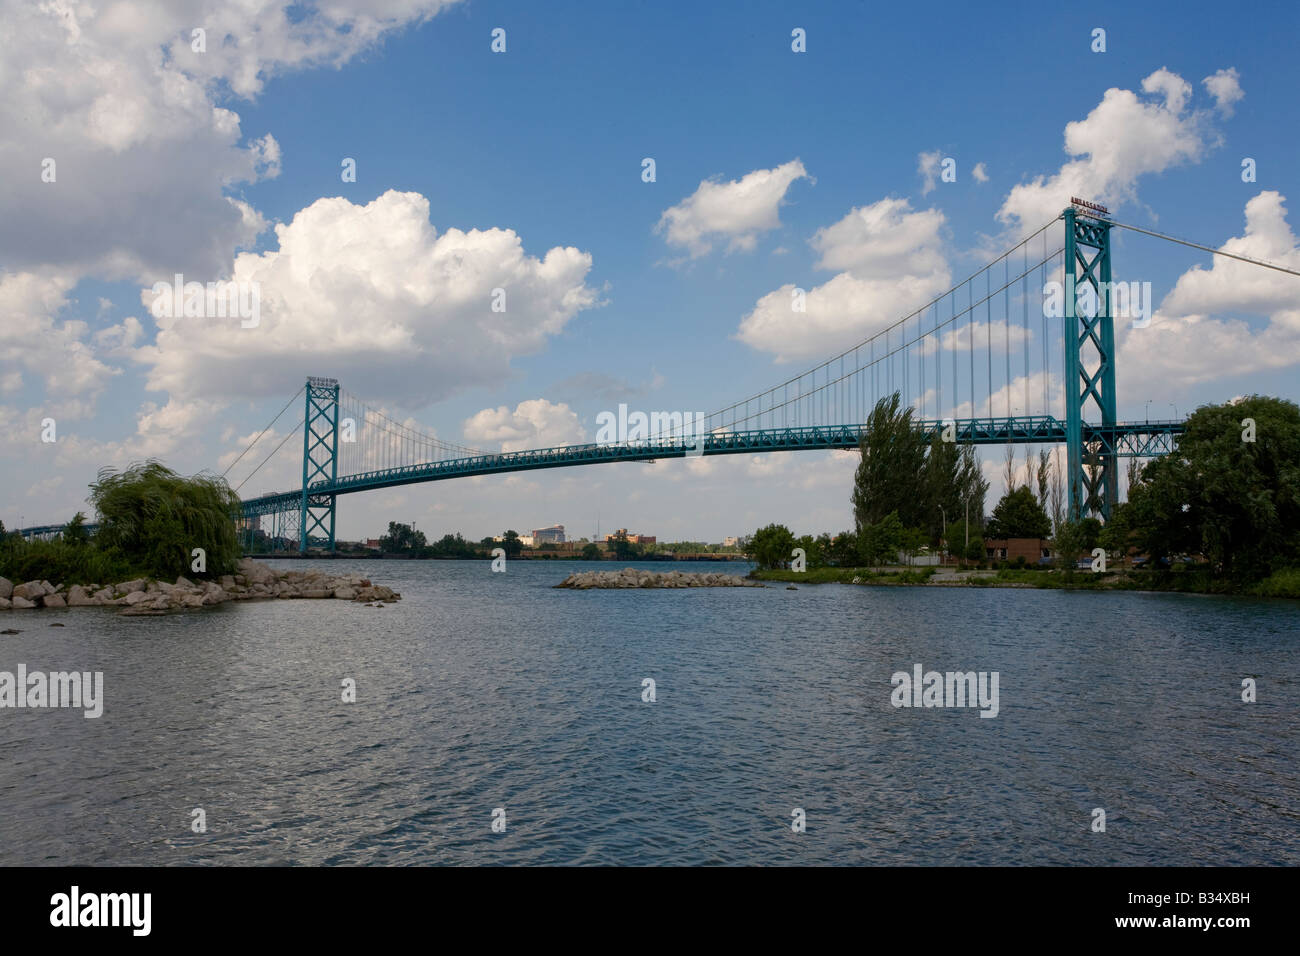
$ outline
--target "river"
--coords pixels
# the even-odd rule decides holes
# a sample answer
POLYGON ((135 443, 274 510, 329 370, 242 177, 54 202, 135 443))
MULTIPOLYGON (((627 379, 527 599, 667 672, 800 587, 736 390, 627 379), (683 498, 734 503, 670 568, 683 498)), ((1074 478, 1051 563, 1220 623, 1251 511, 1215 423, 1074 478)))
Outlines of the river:
MULTIPOLYGON (((572 571, 619 565, 512 560, 506 573, 491 573, 488 562, 332 561, 328 570, 364 573, 404 595, 383 609, 329 600, 247 602, 166 617, 123 617, 103 608, 0 613, 0 627, 22 629, 0 639, 0 669, 103 671, 103 716, 89 720, 78 710, 0 709, 0 864, 20 864, 1290 864, 1300 863, 1300 602, 1121 592, 849 586, 578 591, 551 588, 572 571), (979 709, 893 707, 891 676, 920 664, 927 670, 998 672, 998 716, 982 719, 979 709), (1242 702, 1242 679, 1257 681, 1257 702, 1242 702), (343 702, 345 680, 355 681, 356 702, 343 702), (1105 811, 1105 832, 1093 832, 1096 808, 1105 811)), ((745 572, 745 564, 643 565, 647 568, 745 572)), ((320 562, 282 561, 275 567, 320 567, 320 562)))

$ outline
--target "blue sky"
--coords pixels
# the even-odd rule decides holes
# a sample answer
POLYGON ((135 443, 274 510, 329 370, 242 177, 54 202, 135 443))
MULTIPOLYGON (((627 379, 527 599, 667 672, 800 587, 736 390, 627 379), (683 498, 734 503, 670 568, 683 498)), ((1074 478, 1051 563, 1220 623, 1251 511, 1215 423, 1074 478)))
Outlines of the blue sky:
MULTIPOLYGON (((125 2, 58 18, 6 1, 0 77, 15 94, 0 110, 0 323, 0 405, 12 440, 0 465, 0 518, 10 525, 67 519, 99 466, 157 455, 184 472, 224 467, 311 373, 333 376, 392 414, 474 447, 527 447, 593 438, 597 414, 623 400, 645 409, 709 411, 781 380, 903 315, 910 290, 943 288, 1038 224, 1026 220, 1075 183, 1092 184, 1121 220, 1218 246, 1240 236, 1247 254, 1300 265, 1286 204, 1296 193, 1296 9, 1282 5, 1256 17, 1208 5, 1009 5, 1004 13, 959 3, 887 8, 863 3, 419 3, 333 7, 335 17, 269 2, 254 25, 220 3, 179 4, 162 13, 125 2), (262 327, 158 327, 140 293, 178 270, 201 281, 229 277, 240 249, 268 297, 262 327), (813 290, 818 336, 778 328, 783 344, 755 331, 764 299, 790 284, 813 290), (529 307, 493 338, 491 318, 454 303, 457 288, 510 284, 526 273, 529 307), (784 189, 691 206, 703 182, 725 185, 784 169, 784 189), (469 279, 437 243, 450 230, 474 231, 469 279), (865 210, 879 212, 879 228, 809 241, 865 210), (957 181, 926 184, 922 156, 956 159, 957 181), (657 223, 674 208, 702 238, 692 247, 657 223), (40 182, 40 160, 59 159, 57 183, 40 182), (38 441, 44 417, 58 421, 58 442, 38 441), (189 47, 192 26, 209 30, 202 56, 189 47), (357 160, 357 182, 340 181, 342 158, 357 160), (1242 157, 1256 159, 1257 181, 1241 182, 1242 157), (506 29, 506 53, 489 50, 495 27, 506 29), (791 52, 793 28, 806 30, 807 52, 791 52), (1064 148, 1068 123, 1080 124, 1073 157, 1064 148), (656 182, 642 182, 642 158, 655 158, 656 182), (1106 52, 1090 50, 1095 27, 1106 29, 1106 52), (295 223, 288 246, 274 228, 295 223)), ((810 533, 848 527, 852 454, 821 454, 616 466, 419 486, 341 499, 340 536, 375 535, 391 517, 473 536, 562 522, 581 535, 601 525, 713 541, 776 520, 810 533)), ((1298 398, 1300 280, 1274 273, 1245 290, 1238 273, 1210 273, 1210 256, 1130 233, 1116 236, 1117 275, 1152 282, 1160 308, 1152 335, 1122 340, 1119 359, 1120 416, 1163 415, 1254 391, 1298 398)), ((286 487, 296 475, 290 444, 244 491, 286 487)))

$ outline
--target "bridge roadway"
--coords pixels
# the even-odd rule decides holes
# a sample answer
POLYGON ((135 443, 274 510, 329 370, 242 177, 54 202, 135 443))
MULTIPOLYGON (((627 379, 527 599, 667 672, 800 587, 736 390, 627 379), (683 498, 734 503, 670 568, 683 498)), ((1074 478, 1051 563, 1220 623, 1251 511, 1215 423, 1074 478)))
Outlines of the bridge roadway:
MULTIPOLYGON (((308 496, 317 499, 386 487, 469 476, 624 461, 650 461, 662 458, 679 458, 694 454, 680 438, 636 442, 574 445, 484 455, 370 471, 312 483, 307 488, 308 496)), ((833 425, 714 432, 705 436, 702 455, 739 454, 784 451, 857 448, 866 425, 833 425)), ((950 424, 954 440, 959 444, 994 445, 1066 442, 1066 423, 1051 416, 1015 416, 1006 418, 977 418, 952 421, 930 420, 917 423, 926 434, 941 432, 950 424)), ((1083 423, 1084 445, 1100 455, 1112 454, 1118 457, 1154 457, 1173 451, 1175 438, 1185 430, 1183 421, 1147 421, 1106 425, 1083 423)), ((243 501, 243 515, 250 517, 292 510, 302 502, 302 489, 289 492, 272 493, 243 501)))

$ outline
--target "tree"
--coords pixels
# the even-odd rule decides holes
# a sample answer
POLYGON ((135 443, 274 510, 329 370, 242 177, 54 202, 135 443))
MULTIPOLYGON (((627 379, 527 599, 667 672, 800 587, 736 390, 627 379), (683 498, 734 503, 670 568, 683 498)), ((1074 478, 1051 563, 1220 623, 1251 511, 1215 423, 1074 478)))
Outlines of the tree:
POLYGON ((1112 510, 1112 514, 1102 529, 1098 539, 1098 545, 1106 550, 1109 555, 1119 560, 1127 555, 1131 541, 1131 522, 1130 509, 1128 503, 1120 503, 1112 510))
POLYGON ((858 536, 858 547, 860 560, 866 565, 897 563, 899 551, 903 549, 906 541, 906 529, 896 512, 891 512, 878 522, 862 528, 858 536))
POLYGON ((423 550, 426 545, 426 539, 424 533, 414 530, 411 525, 389 521, 387 534, 380 537, 380 547, 384 552, 403 553, 423 550))
POLYGON ((856 526, 859 530, 878 523, 891 513, 908 526, 925 525, 928 517, 922 513, 927 503, 923 492, 925 463, 928 441, 914 425, 912 408, 902 409, 900 395, 896 392, 891 396, 880 399, 870 413, 859 445, 861 460, 856 472, 852 501, 856 526))
POLYGON ((852 531, 845 531, 834 537, 827 553, 830 558, 831 563, 839 567, 853 567, 859 562, 858 543, 858 535, 852 531))
POLYGON ((581 550, 581 555, 584 560, 600 560, 600 548, 594 543, 586 543, 581 550))
POLYGON ((1066 520, 1057 531, 1054 542, 1058 555, 1057 561, 1060 568, 1070 571, 1074 571, 1080 556, 1084 550, 1084 530, 1080 522, 1066 520))
POLYGON ((90 535, 85 526, 85 514, 79 510, 70 521, 64 527, 62 534, 63 540, 75 546, 86 545, 89 541, 90 535))
POLYGON ((516 531, 510 529, 505 532, 500 546, 505 550, 507 558, 513 558, 521 554, 523 548, 522 543, 516 531))
POLYGON ((771 524, 755 532, 751 539, 749 549, 750 553, 761 569, 776 569, 786 567, 792 556, 796 541, 791 531, 783 525, 771 524))
POLYGON ((1053 450, 1050 467, 1050 483, 1049 494, 1050 514, 1053 528, 1059 530, 1066 518, 1065 511, 1065 491, 1059 457, 1053 450))
POLYGON ((616 559, 621 561, 635 560, 642 555, 642 549, 638 545, 630 541, 625 533, 619 533, 607 537, 607 546, 614 552, 616 559))
POLYGON ((1174 453, 1147 463, 1129 494, 1130 516, 1136 544, 1154 560, 1184 553, 1202 553, 1225 575, 1243 583, 1263 576, 1300 561, 1300 406, 1282 399, 1253 395, 1230 404, 1201 406, 1190 416, 1174 453), (1247 418, 1253 425, 1253 435, 1246 423, 1247 418))
POLYGON ((192 550, 200 547, 206 554, 206 572, 211 575, 233 573, 240 551, 234 523, 240 511, 240 500, 221 477, 203 474, 185 478, 153 459, 119 472, 111 468, 100 469, 89 498, 100 518, 95 543, 103 551, 119 553, 135 566, 162 580, 191 573, 192 550))
POLYGON ((998 503, 985 527, 985 533, 988 538, 1000 539, 1011 538, 1046 538, 1051 536, 1051 524, 1046 514, 1036 499, 1032 490, 1027 486, 1022 486, 1005 494, 998 503))

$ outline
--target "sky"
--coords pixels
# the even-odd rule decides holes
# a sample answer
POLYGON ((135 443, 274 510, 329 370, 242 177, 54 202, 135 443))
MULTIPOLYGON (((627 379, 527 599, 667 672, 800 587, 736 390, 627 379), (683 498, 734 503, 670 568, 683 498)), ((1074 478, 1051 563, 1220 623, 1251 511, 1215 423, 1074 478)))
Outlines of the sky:
MULTIPOLYGON (((331 377, 393 419, 474 449, 507 450, 594 440, 603 410, 710 412, 780 382, 891 324, 1057 215, 1073 195, 1106 204, 1120 221, 1300 269, 1290 201, 1300 190, 1296 5, 1272 4, 1257 16, 1216 4, 928 5, 440 0, 332 0, 326 3, 0 1, 0 423, 0 518, 7 527, 62 522, 81 509, 98 470, 156 457, 182 473, 223 472, 243 496, 300 486, 301 443, 293 441, 249 476, 301 416, 287 413, 247 456, 238 455, 311 375, 331 377), (167 316, 154 291, 179 273, 192 282, 236 281, 259 291, 257 324, 231 316, 167 316), (805 314, 778 307, 795 286, 808 290, 805 314)), ((578 467, 421 484, 339 498, 338 537, 377 537, 392 519, 471 538, 564 523, 572 538, 623 528, 669 540, 721 540, 775 521, 809 534, 849 528, 855 452, 803 452, 578 467)), ((1156 311, 1147 328, 1116 324, 1119 417, 1169 418, 1250 392, 1300 399, 1300 279, 1120 230, 1114 235, 1116 278, 1152 283, 1156 311)), ((985 452, 991 507, 1003 488, 1001 451, 985 452)))

